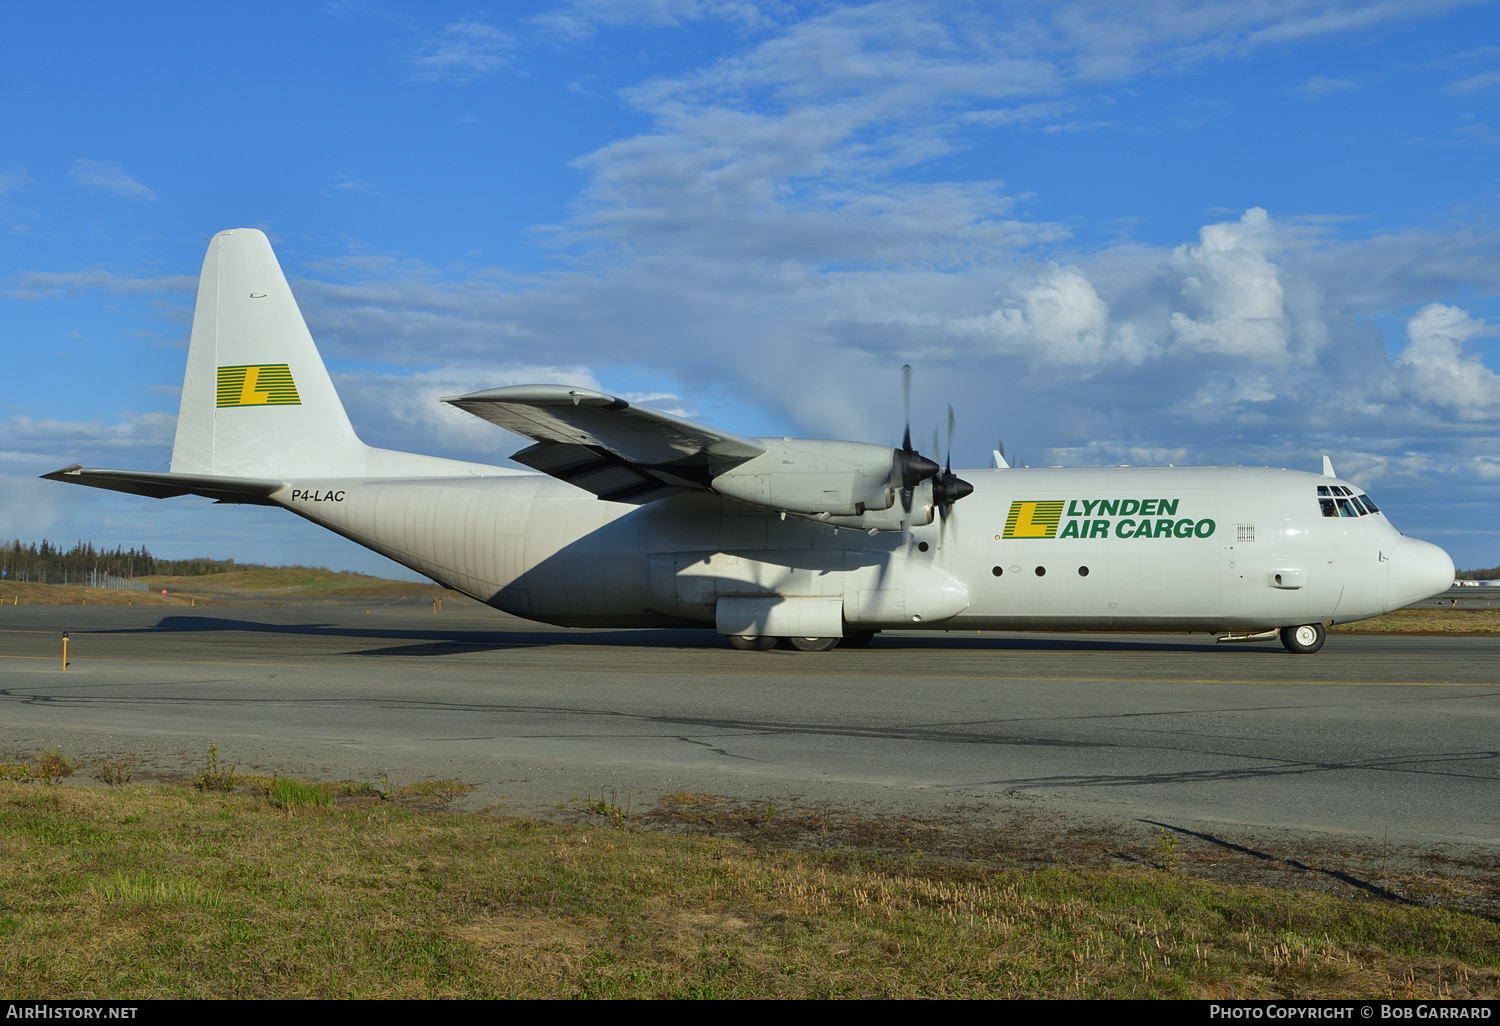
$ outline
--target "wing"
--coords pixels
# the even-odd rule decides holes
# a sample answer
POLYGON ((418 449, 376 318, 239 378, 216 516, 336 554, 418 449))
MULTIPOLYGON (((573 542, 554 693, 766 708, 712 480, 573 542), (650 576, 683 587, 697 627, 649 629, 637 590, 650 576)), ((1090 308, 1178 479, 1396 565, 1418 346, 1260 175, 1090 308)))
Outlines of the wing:
POLYGON ((441 400, 538 443, 514 454, 513 459, 612 501, 646 503, 680 490, 707 490, 713 476, 765 453, 767 447, 757 440, 710 428, 652 410, 635 407, 623 399, 590 390, 556 385, 527 385, 498 388, 441 400))

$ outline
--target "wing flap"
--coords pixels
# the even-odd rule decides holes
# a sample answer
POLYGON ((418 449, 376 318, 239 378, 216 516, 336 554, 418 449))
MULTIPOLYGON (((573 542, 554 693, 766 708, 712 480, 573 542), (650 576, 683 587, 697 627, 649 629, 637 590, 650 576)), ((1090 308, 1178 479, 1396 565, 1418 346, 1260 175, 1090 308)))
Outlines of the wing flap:
POLYGON ((639 505, 655 501, 682 489, 669 483, 647 470, 633 465, 602 449, 569 443, 542 442, 517 452, 512 458, 522 464, 594 493, 602 499, 639 505))

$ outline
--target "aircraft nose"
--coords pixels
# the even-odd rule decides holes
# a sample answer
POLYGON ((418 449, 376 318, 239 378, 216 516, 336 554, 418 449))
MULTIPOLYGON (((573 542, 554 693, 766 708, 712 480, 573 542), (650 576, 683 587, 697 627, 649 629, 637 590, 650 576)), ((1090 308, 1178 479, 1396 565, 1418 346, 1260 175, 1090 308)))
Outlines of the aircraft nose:
POLYGON ((1393 610, 1441 593, 1450 587, 1454 579, 1454 564, 1448 553, 1437 545, 1411 538, 1403 538, 1391 553, 1388 566, 1388 609, 1393 610))

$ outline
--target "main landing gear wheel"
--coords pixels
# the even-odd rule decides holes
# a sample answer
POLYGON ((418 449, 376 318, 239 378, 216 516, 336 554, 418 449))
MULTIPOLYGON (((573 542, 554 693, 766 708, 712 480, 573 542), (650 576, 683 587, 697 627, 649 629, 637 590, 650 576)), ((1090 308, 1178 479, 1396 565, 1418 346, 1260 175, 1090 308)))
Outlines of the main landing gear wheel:
POLYGON ((1312 654, 1320 650, 1326 640, 1326 631, 1321 623, 1291 627, 1280 628, 1279 637, 1284 647, 1290 652, 1297 654, 1312 654))
POLYGON ((792 649, 804 652, 826 652, 837 646, 842 639, 838 637, 791 637, 785 639, 792 649))
POLYGON ((760 636, 726 635, 730 647, 744 651, 763 651, 768 650, 774 646, 777 639, 771 636, 760 636))

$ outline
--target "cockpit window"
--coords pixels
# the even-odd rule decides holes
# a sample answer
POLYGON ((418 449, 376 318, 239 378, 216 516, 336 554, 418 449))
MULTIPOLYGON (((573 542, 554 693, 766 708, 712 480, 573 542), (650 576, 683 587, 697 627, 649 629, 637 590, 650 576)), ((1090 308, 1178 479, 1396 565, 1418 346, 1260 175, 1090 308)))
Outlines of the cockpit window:
POLYGON ((1317 486, 1320 513, 1324 517, 1357 517, 1380 512, 1379 508, 1366 494, 1354 492, 1345 486, 1337 485, 1317 486))

